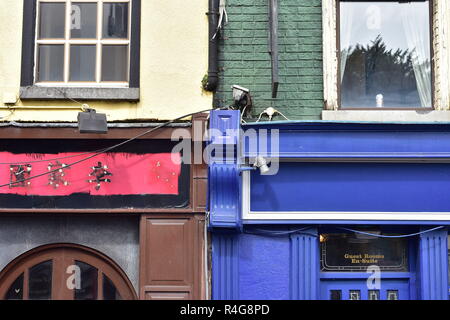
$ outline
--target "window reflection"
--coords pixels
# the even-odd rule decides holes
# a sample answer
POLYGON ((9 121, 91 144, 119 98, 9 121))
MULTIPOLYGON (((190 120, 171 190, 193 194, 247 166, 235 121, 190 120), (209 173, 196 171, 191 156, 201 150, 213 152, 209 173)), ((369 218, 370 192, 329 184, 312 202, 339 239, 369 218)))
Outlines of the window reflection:
POLYGON ((23 288, 24 274, 22 273, 14 282, 8 290, 5 296, 5 300, 23 300, 23 288))
POLYGON ((98 294, 98 269, 90 265, 76 260, 76 264, 80 269, 81 284, 80 288, 75 290, 75 300, 97 300, 98 294))
POLYGON ((432 104, 431 77, 431 59, 429 1, 414 2, 358 1, 340 1, 340 70, 341 92, 341 106, 345 108, 418 108, 424 107, 431 108, 432 104))
POLYGON ((103 38, 115 38, 128 39, 128 16, 129 12, 128 3, 105 3, 103 7, 103 38))
POLYGON ((59 39, 64 38, 65 20, 65 13, 66 7, 65 3, 48 3, 42 2, 39 6, 39 11, 40 21, 39 25, 38 36, 40 39, 45 38, 59 39))
POLYGON ((102 66, 102 81, 127 81, 128 77, 128 46, 114 45, 103 45, 102 66))
POLYGON ((97 38, 97 3, 78 3, 72 2, 71 13, 71 38, 82 38, 86 39, 91 38, 97 38))
POLYGON ((107 276, 103 275, 103 292, 104 300, 122 300, 122 298, 113 283, 107 276))
POLYGON ((52 291, 52 261, 47 261, 32 267, 29 271, 29 300, 50 300, 52 291))
POLYGON ((64 81, 64 45, 39 45, 38 53, 39 61, 38 68, 38 72, 37 76, 39 81, 64 81))

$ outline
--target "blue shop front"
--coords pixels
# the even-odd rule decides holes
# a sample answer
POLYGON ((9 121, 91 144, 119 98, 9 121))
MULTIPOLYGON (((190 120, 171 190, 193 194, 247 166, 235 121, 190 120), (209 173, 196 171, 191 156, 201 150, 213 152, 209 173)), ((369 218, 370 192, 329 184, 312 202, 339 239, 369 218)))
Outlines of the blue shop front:
POLYGON ((268 122, 241 125, 240 111, 222 110, 211 112, 209 146, 212 150, 209 163, 209 228, 212 235, 212 298, 223 300, 234 299, 351 300, 447 300, 449 295, 448 264, 448 229, 450 222, 450 124, 414 123, 361 123, 317 121, 313 122, 268 122))

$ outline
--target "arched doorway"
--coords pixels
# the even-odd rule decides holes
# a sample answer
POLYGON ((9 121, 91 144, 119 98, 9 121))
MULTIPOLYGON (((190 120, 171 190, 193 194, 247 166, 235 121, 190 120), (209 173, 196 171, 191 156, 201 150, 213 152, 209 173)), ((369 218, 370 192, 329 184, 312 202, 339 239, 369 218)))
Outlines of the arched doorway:
POLYGON ((44 246, 30 251, 17 258, 6 267, 0 274, 0 299, 7 300, 131 300, 137 298, 131 283, 126 275, 114 261, 95 250, 85 247, 72 244, 57 244, 44 246))

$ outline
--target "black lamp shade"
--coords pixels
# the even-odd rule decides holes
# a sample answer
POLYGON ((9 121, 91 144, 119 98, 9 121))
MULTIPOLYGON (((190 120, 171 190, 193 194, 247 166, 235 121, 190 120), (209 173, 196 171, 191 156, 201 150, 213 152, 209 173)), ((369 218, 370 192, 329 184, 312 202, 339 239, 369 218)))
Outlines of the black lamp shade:
POLYGON ((106 134, 108 131, 107 121, 106 114, 100 114, 96 113, 96 111, 92 109, 89 109, 84 112, 80 112, 78 115, 78 126, 80 133, 91 133, 106 134))

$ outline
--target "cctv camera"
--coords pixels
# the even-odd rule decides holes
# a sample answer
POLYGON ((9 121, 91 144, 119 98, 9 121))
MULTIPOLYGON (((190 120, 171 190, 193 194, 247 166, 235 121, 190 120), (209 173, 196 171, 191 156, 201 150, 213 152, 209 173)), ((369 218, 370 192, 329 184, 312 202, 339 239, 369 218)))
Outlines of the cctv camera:
POLYGON ((268 166, 267 162, 265 158, 261 156, 257 156, 255 160, 255 162, 253 166, 256 167, 260 170, 260 174, 263 175, 267 174, 270 170, 268 166))
MULTIPOLYGON (((251 107, 252 102, 251 101, 250 90, 246 88, 236 85, 232 85, 233 93, 234 104, 237 108, 242 110, 242 109, 251 107)), ((246 110, 247 112, 250 110, 246 110)))

